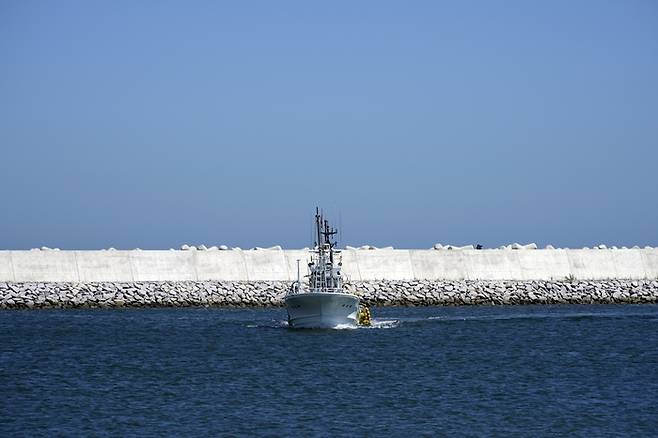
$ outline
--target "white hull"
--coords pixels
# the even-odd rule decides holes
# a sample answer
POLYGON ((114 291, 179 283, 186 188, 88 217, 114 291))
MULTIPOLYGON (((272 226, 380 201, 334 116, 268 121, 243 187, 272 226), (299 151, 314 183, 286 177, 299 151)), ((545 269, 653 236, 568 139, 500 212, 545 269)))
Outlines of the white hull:
POLYGON ((288 314, 289 326, 293 328, 333 328, 345 326, 356 326, 358 321, 359 302, 359 298, 355 295, 343 293, 323 292, 310 292, 306 293, 297 293, 286 296, 285 301, 288 314))

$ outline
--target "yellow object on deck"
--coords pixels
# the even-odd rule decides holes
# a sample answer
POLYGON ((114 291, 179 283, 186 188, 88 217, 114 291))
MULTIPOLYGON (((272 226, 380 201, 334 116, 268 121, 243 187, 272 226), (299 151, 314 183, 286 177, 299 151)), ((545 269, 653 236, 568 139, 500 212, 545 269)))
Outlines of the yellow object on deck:
POLYGON ((359 311, 358 320, 358 324, 362 326, 371 326, 371 317, 369 309, 367 306, 361 306, 359 311))

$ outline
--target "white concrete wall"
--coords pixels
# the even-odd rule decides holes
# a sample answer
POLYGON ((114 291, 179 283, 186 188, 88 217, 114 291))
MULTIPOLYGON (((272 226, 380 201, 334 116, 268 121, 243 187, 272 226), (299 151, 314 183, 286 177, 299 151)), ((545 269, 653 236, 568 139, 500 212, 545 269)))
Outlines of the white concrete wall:
MULTIPOLYGON (((352 280, 374 280, 378 279, 399 280, 411 279, 462 280, 560 280, 572 275, 575 279, 658 279, 658 249, 620 249, 620 250, 349 250, 343 251, 343 273, 352 280)), ((259 280, 294 280, 296 276, 296 260, 301 259, 302 275, 307 274, 308 252, 299 250, 150 251, 0 251, 0 282, 94 282, 109 281, 120 282, 143 281, 224 280, 254 281, 259 280)))

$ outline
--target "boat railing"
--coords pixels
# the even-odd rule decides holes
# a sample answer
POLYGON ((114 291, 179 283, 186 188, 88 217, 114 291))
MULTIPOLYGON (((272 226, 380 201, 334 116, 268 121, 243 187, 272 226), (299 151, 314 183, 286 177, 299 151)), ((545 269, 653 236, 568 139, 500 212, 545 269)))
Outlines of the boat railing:
POLYGON ((290 287, 287 292, 288 295, 303 293, 344 293, 344 289, 337 287, 333 288, 325 287, 321 288, 303 289, 301 284, 295 281, 290 285, 290 287))
POLYGON ((299 281, 295 281, 293 282, 292 282, 289 288, 287 293, 290 294, 300 293, 301 289, 301 284, 299 281))
POLYGON ((311 289, 310 292, 317 293, 342 293, 344 289, 336 287, 334 288, 324 287, 326 288, 319 288, 311 289))

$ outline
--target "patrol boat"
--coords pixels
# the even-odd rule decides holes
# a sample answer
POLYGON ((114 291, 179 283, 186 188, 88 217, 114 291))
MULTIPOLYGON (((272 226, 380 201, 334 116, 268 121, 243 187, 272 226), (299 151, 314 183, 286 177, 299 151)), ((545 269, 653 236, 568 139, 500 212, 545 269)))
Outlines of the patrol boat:
POLYGON ((335 248, 336 243, 332 238, 337 234, 337 230, 331 227, 320 211, 316 209, 315 221, 316 235, 316 247, 311 251, 311 260, 309 264, 308 289, 301 282, 299 262, 297 268, 297 281, 293 282, 285 298, 285 304, 287 309, 289 328, 347 328, 359 325, 370 325, 370 315, 367 307, 362 307, 358 296, 344 291, 341 270, 342 264, 340 251, 335 248))

